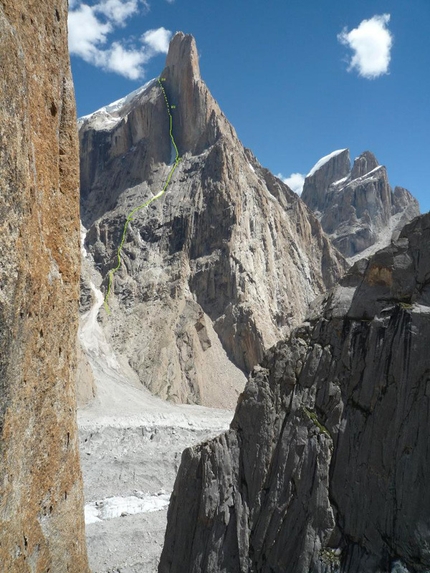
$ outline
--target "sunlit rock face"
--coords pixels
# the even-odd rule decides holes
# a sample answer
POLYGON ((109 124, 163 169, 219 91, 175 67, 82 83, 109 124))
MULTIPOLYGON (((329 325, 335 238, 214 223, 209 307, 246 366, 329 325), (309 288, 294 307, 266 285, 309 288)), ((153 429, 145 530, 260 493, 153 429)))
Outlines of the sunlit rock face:
POLYGON ((348 148, 333 153, 320 160, 306 177, 301 198, 316 214, 324 230, 330 237, 334 246, 346 257, 355 257, 375 245, 375 250, 389 244, 392 237, 397 237, 402 227, 420 213, 418 202, 407 190, 400 187, 391 188, 385 167, 380 165, 374 155, 367 150, 354 160, 352 168, 348 148))
POLYGON ((315 301, 304 323, 269 351, 259 366, 254 369, 239 402, 229 431, 217 438, 184 451, 170 505, 165 541, 159 573, 209 573, 249 571, 263 573, 412 573, 430 571, 428 536, 430 528, 430 468, 427 457, 430 393, 430 215, 424 215, 407 225, 393 243, 370 258, 357 262, 335 288, 315 301))
MULTIPOLYGON (((170 181, 166 194, 135 214, 125 237, 121 267, 115 275, 109 316, 101 315, 103 326, 118 355, 125 356, 143 383, 155 393, 174 401, 233 407, 245 382, 245 375, 262 358, 264 351, 300 322, 310 301, 336 281, 345 269, 345 263, 323 233, 320 225, 296 194, 261 165, 249 150, 245 149, 200 76, 196 45, 193 37, 179 32, 172 38, 165 68, 160 75, 172 113, 172 132, 181 160, 170 181)), ((169 118, 164 97, 158 81, 154 80, 127 98, 80 120, 82 217, 87 230, 86 248, 107 289, 107 272, 117 265, 117 252, 127 214, 160 191, 168 178, 175 155, 169 133, 169 118)))
POLYGON ((75 404, 76 348, 79 284, 79 223, 78 148, 73 88, 70 74, 67 44, 67 0, 28 2, 4 0, 0 4, 0 65, 2 76, 0 84, 0 526, 0 570, 9 573, 57 572, 82 573, 88 571, 84 533, 82 484, 78 455, 75 404))

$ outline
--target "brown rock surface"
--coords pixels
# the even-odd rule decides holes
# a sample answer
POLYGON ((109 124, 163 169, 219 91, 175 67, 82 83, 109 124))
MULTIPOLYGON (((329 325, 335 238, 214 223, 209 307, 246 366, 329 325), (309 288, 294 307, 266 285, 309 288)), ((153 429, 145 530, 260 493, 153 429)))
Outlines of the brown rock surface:
POLYGON ((0 571, 10 573, 19 572, 84 573, 88 570, 84 536, 82 485, 78 454, 75 403, 76 350, 79 267, 78 157, 76 136, 74 100, 67 47, 67 2, 0 0, 0 67, 2 74, 0 85, 0 527, 0 571))

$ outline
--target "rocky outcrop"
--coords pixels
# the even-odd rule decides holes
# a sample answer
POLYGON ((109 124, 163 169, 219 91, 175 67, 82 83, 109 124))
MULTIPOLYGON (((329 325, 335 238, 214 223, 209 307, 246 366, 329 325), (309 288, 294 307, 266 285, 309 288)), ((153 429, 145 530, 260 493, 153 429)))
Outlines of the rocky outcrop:
POLYGON ((0 569, 7 573, 54 572, 84 573, 88 570, 84 535, 83 496, 78 453, 75 402, 76 349, 79 285, 79 242, 78 153, 73 92, 67 47, 67 4, 66 0, 30 2, 2 0, 0 4, 0 65, 2 72, 0 87, 0 529, 0 569))
POLYGON ((159 573, 239 572, 280 573, 413 573, 429 571, 430 496, 427 485, 430 478, 430 469, 427 462, 430 379, 430 357, 428 351, 430 329, 430 215, 424 215, 405 227, 398 240, 368 259, 357 262, 336 288, 315 302, 306 322, 268 352, 260 366, 254 369, 239 402, 230 430, 220 437, 184 452, 169 510, 165 543, 159 573))
MULTIPOLYGON (((166 194, 135 214, 125 237, 121 268, 115 275, 110 316, 101 315, 103 326, 118 355, 125 356, 146 386, 164 398, 233 408, 245 382, 245 374, 262 358, 264 350, 288 333, 302 319, 309 302, 337 280, 345 267, 345 261, 331 246, 320 225, 299 198, 260 164, 249 150, 245 149, 200 77, 196 47, 193 37, 179 33, 172 38, 165 68, 161 75, 172 115, 172 131, 181 159, 170 180, 166 194)), ((85 244, 95 268, 102 276, 106 290, 108 271, 117 265, 117 252, 127 213, 160 192, 169 176, 175 156, 169 135, 169 119, 162 90, 156 79, 124 99, 80 120, 82 216, 88 231, 85 244)))
POLYGON ((305 179, 302 198, 305 202, 316 214, 324 230, 330 237, 335 247, 346 257, 354 257, 375 244, 374 251, 388 244, 392 236, 397 236, 404 225, 419 214, 419 204, 406 189, 396 187, 393 192, 389 184, 385 167, 380 166, 374 155, 367 150, 355 159, 351 170, 350 164, 349 151, 345 149, 333 153, 319 161, 305 179))

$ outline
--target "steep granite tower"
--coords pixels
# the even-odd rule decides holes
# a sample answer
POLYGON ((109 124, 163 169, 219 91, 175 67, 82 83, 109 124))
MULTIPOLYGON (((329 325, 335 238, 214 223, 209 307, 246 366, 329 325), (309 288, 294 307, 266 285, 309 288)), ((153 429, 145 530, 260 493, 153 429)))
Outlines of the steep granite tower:
MULTIPOLYGON (((102 318, 104 327, 117 353, 124 356, 146 386, 165 399, 233 407, 245 380, 244 375, 262 358, 264 350, 288 333, 302 318, 309 302, 337 280, 345 267, 345 261, 332 247, 314 216, 291 190, 260 165, 251 152, 244 148, 200 76, 195 39, 180 32, 173 37, 161 77, 172 114, 173 135, 181 157, 165 195, 135 214, 126 234, 120 269, 115 275, 110 315, 102 318)), ((82 216, 87 229, 86 247, 97 271, 101 273, 106 289, 108 271, 117 264, 116 251, 121 240, 125 219, 130 211, 158 193, 163 188, 175 156, 169 136, 169 119, 163 94, 158 81, 154 80, 133 94, 80 120, 82 216)))
POLYGON ((2 77, 0 84, 0 570, 5 573, 84 573, 88 571, 84 533, 82 485, 77 446, 75 401, 76 349, 79 283, 79 234, 78 157, 73 88, 70 74, 67 44, 67 2, 0 0, 0 66, 2 77))

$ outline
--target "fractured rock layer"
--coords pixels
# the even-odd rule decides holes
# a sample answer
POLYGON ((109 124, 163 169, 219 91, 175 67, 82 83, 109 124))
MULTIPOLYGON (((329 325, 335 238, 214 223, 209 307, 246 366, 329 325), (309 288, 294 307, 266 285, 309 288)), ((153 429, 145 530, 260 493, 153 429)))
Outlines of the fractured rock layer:
POLYGON ((75 402, 76 350, 79 284, 79 234, 78 153, 73 92, 67 47, 67 4, 66 0, 29 2, 2 0, 0 4, 0 65, 2 72, 0 87, 0 480, 0 570, 10 573, 58 572, 81 573, 88 571, 84 533, 82 485, 78 453, 75 402))
POLYGON ((318 300, 305 323, 294 331, 289 339, 279 343, 267 353, 261 365, 255 368, 240 399, 230 431, 220 437, 184 452, 169 509, 166 536, 159 573, 216 573, 223 572, 298 573, 345 573, 422 572, 430 570, 428 535, 430 528, 430 469, 427 461, 430 396, 430 356, 428 350, 430 327, 430 215, 424 215, 405 227, 398 240, 372 257, 358 262, 331 292, 318 300))

